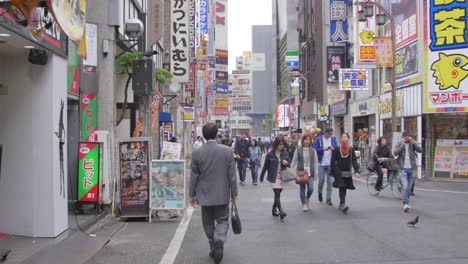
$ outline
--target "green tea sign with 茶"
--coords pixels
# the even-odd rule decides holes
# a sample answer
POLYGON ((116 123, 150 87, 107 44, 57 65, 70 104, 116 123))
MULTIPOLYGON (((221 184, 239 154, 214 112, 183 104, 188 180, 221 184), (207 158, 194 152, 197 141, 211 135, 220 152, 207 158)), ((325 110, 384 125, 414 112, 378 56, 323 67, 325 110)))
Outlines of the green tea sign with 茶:
POLYGON ((99 191, 98 189, 99 183, 100 147, 100 143, 79 143, 79 164, 78 187, 78 202, 98 202, 99 191))

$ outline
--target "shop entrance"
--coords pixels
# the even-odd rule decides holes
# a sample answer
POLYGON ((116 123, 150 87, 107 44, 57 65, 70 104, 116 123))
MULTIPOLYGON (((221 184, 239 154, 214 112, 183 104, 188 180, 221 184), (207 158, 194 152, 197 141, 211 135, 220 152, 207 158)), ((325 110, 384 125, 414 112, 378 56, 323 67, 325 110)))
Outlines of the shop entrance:
POLYGON ((68 150, 67 154, 68 174, 68 211, 75 211, 75 204, 77 200, 77 196, 78 168, 78 147, 80 139, 79 112, 79 104, 77 100, 73 100, 69 99, 67 109, 67 146, 68 150))

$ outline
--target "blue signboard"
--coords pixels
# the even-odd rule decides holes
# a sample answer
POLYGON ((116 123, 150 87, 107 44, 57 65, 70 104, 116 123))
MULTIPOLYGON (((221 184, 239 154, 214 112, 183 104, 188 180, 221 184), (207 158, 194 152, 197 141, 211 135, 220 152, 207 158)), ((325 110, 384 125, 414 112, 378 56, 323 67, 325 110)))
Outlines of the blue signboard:
POLYGON ((348 40, 348 19, 347 17, 348 13, 347 9, 349 0, 330 0, 330 42, 343 42, 348 40))
POLYGON ((208 4, 208 0, 200 0, 199 5, 199 15, 200 19, 199 30, 201 35, 207 34, 208 32, 208 15, 209 17, 208 8, 209 8, 208 4))

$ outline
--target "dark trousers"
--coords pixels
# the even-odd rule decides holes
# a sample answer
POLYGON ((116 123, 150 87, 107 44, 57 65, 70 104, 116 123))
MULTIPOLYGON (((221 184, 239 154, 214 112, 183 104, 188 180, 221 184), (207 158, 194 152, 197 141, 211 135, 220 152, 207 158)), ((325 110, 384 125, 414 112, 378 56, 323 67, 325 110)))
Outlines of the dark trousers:
POLYGON ((281 211, 282 210, 280 198, 282 190, 283 189, 273 189, 274 195, 274 200, 273 209, 279 208, 278 209, 281 211))
POLYGON ((246 173, 248 162, 246 158, 239 158, 237 161, 238 168, 240 180, 241 182, 245 182, 246 177, 246 173))
POLYGON ((343 206, 346 202, 346 195, 347 191, 346 187, 340 187, 339 190, 340 204, 343 204, 343 206))
POLYGON ((208 206, 202 206, 201 210, 202 212, 202 219, 203 227, 211 247, 213 247, 216 241, 223 241, 223 245, 227 239, 227 234, 229 227, 229 221, 228 223, 229 215, 229 206, 227 203, 226 205, 208 206))

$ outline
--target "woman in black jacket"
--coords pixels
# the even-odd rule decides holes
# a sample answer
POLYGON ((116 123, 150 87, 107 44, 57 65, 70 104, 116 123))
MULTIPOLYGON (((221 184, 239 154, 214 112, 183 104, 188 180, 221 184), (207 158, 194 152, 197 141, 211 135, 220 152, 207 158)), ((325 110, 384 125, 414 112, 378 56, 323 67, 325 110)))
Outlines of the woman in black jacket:
MULTIPOLYGON (((388 140, 386 137, 380 137, 377 141, 378 145, 375 149, 372 157, 375 163, 375 171, 378 177, 375 187, 375 189, 378 193, 382 189, 383 175, 382 167, 386 167, 383 158, 394 158, 393 154, 391 153, 391 149, 389 148, 387 144, 388 140)), ((386 174, 389 175, 390 171, 386 174)))
POLYGON ((272 147, 272 151, 266 155, 264 165, 260 177, 260 182, 263 182, 264 176, 266 172, 268 172, 267 179, 270 183, 271 182, 274 194, 274 203, 272 209, 272 215, 277 216, 279 215, 282 221, 286 216, 286 214, 283 209, 281 205, 280 197, 283 187, 281 175, 280 170, 290 166, 290 158, 288 153, 284 148, 286 144, 283 136, 278 136, 275 140, 272 147), (277 209, 280 211, 278 215, 277 209))
POLYGON ((355 173, 360 173, 360 169, 357 160, 356 154, 354 148, 349 145, 349 138, 350 138, 348 133, 343 133, 341 137, 341 142, 339 148, 335 148, 332 153, 330 168, 334 178, 333 187, 337 188, 339 189, 340 203, 339 209, 345 214, 348 212, 349 208, 345 203, 346 195, 347 190, 354 190, 355 188, 353 183, 352 174, 353 167, 355 173))

